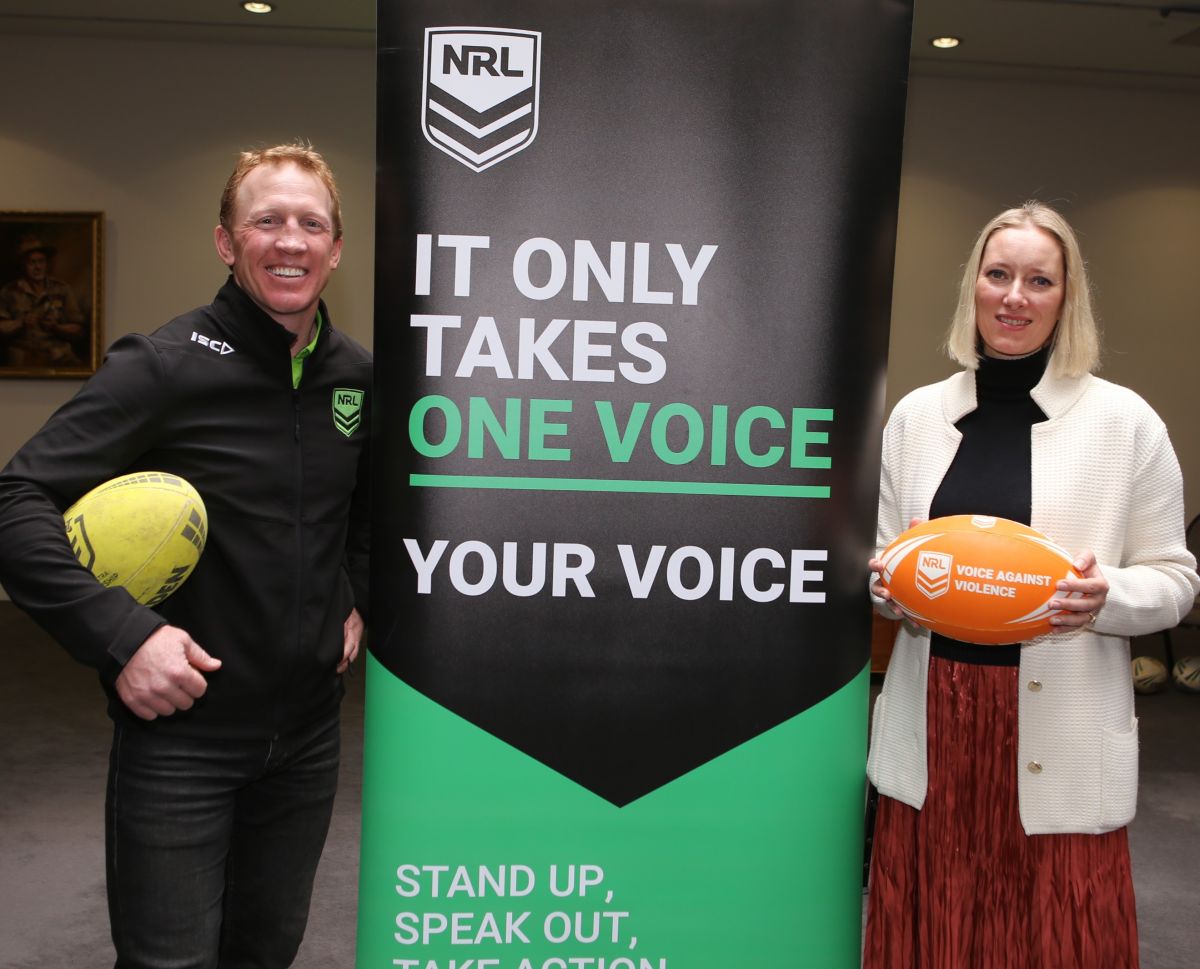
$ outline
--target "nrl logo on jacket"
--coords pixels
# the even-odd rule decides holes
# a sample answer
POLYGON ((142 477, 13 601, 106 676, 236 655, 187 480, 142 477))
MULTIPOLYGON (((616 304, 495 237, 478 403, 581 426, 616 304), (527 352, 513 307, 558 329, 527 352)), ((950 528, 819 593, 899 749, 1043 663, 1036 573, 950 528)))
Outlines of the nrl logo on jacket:
POLYGON ((523 30, 472 27, 426 28, 422 130, 429 142, 475 172, 481 172, 529 146, 536 137, 539 111, 541 33, 523 30))
POLYGON ((333 392, 332 404, 334 426, 347 437, 352 436, 362 423, 362 407, 365 394, 364 390, 349 388, 336 388, 333 392))

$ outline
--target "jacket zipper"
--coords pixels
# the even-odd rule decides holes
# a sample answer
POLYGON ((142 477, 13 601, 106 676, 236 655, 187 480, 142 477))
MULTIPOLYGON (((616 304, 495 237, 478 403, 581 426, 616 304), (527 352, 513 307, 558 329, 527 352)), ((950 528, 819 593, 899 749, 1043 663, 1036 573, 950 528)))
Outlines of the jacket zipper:
POLYGON ((303 516, 304 502, 304 479, 303 444, 301 432, 301 395, 299 389, 293 389, 293 403, 295 419, 296 465, 295 469, 296 493, 295 521, 294 525, 296 537, 296 573, 295 577, 296 599, 295 613, 296 623, 296 656, 300 657, 303 642, 302 617, 304 602, 303 590, 305 573, 303 516))

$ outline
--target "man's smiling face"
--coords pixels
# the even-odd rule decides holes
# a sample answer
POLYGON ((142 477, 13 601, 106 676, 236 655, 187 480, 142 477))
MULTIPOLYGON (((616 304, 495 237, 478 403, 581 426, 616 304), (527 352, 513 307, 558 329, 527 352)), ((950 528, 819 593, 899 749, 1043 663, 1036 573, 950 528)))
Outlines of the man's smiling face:
POLYGON ((320 296, 340 259, 342 240, 334 238, 331 197, 321 179, 292 162, 260 165, 246 175, 238 189, 230 227, 217 226, 214 237, 219 256, 232 270, 236 283, 272 318, 305 340, 320 296))

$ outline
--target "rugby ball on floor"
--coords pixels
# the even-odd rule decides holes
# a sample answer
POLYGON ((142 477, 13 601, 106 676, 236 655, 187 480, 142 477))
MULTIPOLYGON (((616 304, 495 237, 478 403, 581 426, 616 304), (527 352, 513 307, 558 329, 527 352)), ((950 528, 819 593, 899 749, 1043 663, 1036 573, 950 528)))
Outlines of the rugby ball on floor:
POLYGON ((1151 694, 1158 693, 1165 686, 1167 679, 1167 670, 1165 665, 1156 658, 1149 656, 1138 656, 1131 661, 1131 668, 1134 690, 1139 694, 1151 694))
POLYGON ((1200 656, 1186 656, 1175 663, 1172 672, 1173 679, 1177 687, 1187 692, 1200 693, 1200 656))
POLYGON ((890 592, 895 603, 916 623, 950 638, 976 644, 1002 644, 1022 642, 1052 631, 1051 617, 1059 613, 1048 605, 1057 595, 1056 582, 1071 575, 1080 577, 1071 555, 1033 528, 1003 518, 963 515, 931 519, 904 532, 880 554, 882 583, 890 592))
POLYGON ((207 529, 206 509, 197 491, 184 478, 164 472, 147 471, 125 475, 106 482, 89 491, 64 513, 67 534, 77 559, 106 587, 123 586, 135 600, 148 606, 157 605, 173 593, 192 572, 204 548, 207 529))

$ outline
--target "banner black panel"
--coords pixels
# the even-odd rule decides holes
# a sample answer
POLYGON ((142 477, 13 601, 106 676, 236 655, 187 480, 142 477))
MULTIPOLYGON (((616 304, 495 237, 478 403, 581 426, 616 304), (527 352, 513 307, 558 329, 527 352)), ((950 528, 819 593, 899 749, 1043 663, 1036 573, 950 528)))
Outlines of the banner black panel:
POLYGON ((415 689, 617 805, 627 803, 818 703, 855 677, 868 661, 870 616, 865 597, 865 562, 872 548, 911 4, 889 0, 658 0, 654 2, 424 2, 380 3, 376 331, 378 434, 375 445, 374 656, 415 689), (477 104, 454 85, 456 77, 503 83, 477 104), (504 581, 505 544, 516 567, 504 581))

